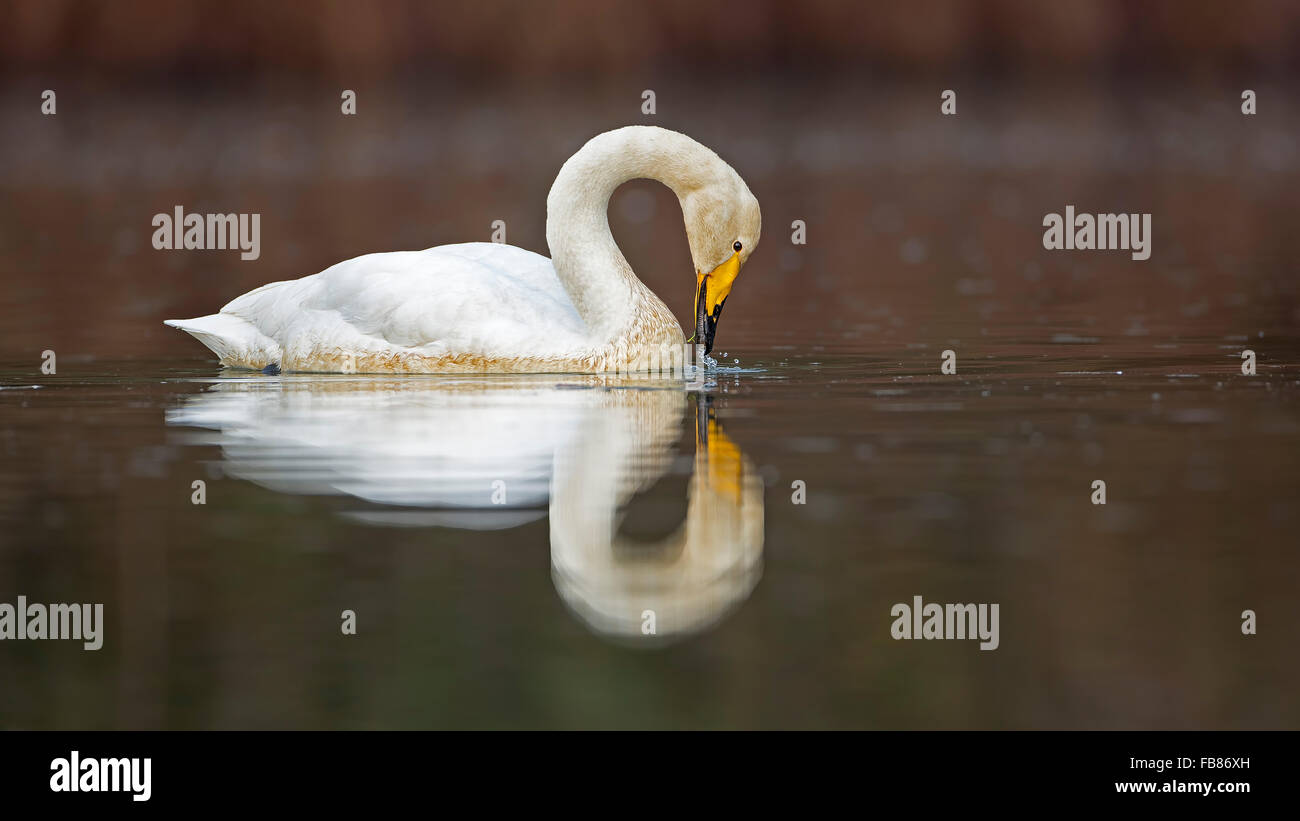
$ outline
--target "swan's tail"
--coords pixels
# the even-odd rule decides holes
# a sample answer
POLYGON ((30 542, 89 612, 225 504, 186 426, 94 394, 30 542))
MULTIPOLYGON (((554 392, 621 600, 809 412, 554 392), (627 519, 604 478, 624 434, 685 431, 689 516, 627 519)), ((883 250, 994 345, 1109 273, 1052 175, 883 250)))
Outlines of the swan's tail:
POLYGON ((252 324, 239 317, 228 314, 214 314, 191 319, 165 320, 164 324, 187 332, 216 354, 223 364, 236 367, 263 367, 258 362, 272 354, 272 348, 278 347, 252 324))

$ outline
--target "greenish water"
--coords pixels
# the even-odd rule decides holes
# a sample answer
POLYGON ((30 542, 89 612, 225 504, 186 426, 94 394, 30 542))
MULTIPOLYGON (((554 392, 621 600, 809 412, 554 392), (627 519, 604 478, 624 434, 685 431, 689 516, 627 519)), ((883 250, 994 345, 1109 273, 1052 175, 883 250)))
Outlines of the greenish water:
POLYGON ((105 647, 86 653, 74 642, 5 642, 3 727, 1130 727, 1259 727, 1295 724, 1294 575, 1298 380, 1272 373, 1243 377, 1226 344, 1204 341, 1144 356, 1109 345, 1015 346, 942 376, 926 350, 892 364, 873 351, 745 356, 746 371, 718 374, 711 388, 588 377, 344 377, 226 375, 207 365, 157 361, 87 363, 81 375, 31 376, 11 367, 3 374, 0 573, 6 599, 104 602, 105 647), (970 642, 892 640, 890 608, 917 595, 928 601, 1000 603, 1000 647, 990 653, 970 642), (1239 613, 1249 607, 1259 613, 1260 635, 1242 636, 1239 613), (1107 504, 1091 504, 1093 480, 1107 481, 1107 504), (342 635, 342 610, 356 613, 356 635, 342 635), (645 610, 655 610, 655 636, 644 634, 645 610), (205 504, 194 504, 194 480, 205 482, 205 504))

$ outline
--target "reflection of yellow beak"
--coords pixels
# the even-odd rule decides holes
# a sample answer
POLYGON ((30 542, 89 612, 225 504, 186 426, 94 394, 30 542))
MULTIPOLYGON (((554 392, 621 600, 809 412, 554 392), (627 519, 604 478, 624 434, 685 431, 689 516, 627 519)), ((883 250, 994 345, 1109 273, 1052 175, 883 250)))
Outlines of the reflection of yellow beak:
POLYGON ((740 268, 740 252, 736 252, 731 257, 707 274, 697 272, 696 317, 696 334, 693 338, 697 344, 704 344, 706 353, 711 351, 718 320, 724 303, 729 295, 740 268))
POLYGON ((742 488, 745 482, 746 469, 744 459, 739 448, 722 430, 712 412, 707 410, 707 425, 702 428, 697 424, 696 437, 696 476, 705 486, 726 497, 733 503, 739 506, 743 505, 742 488))

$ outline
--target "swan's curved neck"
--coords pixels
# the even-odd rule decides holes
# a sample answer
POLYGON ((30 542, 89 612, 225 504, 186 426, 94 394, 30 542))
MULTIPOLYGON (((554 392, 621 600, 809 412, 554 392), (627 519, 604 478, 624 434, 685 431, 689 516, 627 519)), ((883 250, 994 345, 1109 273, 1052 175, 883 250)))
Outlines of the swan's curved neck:
POLYGON ((682 134, 655 127, 633 126, 597 135, 563 165, 549 193, 547 207, 547 238, 557 275, 590 331, 601 342, 622 334, 648 301, 658 302, 657 297, 639 281, 614 240, 608 224, 608 202, 615 189, 631 179, 649 178, 665 183, 682 199, 691 191, 708 183, 717 173, 722 161, 709 149, 682 134))

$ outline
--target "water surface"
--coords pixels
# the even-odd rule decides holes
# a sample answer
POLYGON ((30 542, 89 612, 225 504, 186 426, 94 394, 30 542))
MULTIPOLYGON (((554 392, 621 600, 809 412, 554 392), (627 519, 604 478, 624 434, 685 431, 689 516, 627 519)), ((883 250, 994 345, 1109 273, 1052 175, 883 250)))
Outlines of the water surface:
POLYGON ((1086 359, 1009 348, 950 376, 841 352, 815 357, 782 350, 747 361, 758 372, 721 374, 711 391, 598 377, 412 378, 221 375, 215 368, 152 362, 95 363, 95 374, 34 378, 7 371, 0 397, 4 428, 2 576, 16 594, 106 603, 106 647, 89 654, 62 643, 6 645, 5 727, 810 726, 1267 726, 1294 721, 1294 552, 1297 380, 1239 374, 1236 362, 1163 351, 1158 362, 1093 344, 1086 359), (890 606, 912 599, 1001 603, 1001 648, 983 653, 970 643, 892 641, 890 606), (1241 637, 1238 614, 1248 606, 1261 614, 1261 635, 1241 637), (340 635, 342 610, 358 613, 358 635, 340 635), (1107 480, 1107 505, 1090 504, 1095 478, 1107 480), (657 636, 643 636, 644 610, 657 611, 657 636), (194 479, 206 482, 206 505, 192 505, 194 479), (806 504, 792 502, 794 481, 806 483, 806 504))

